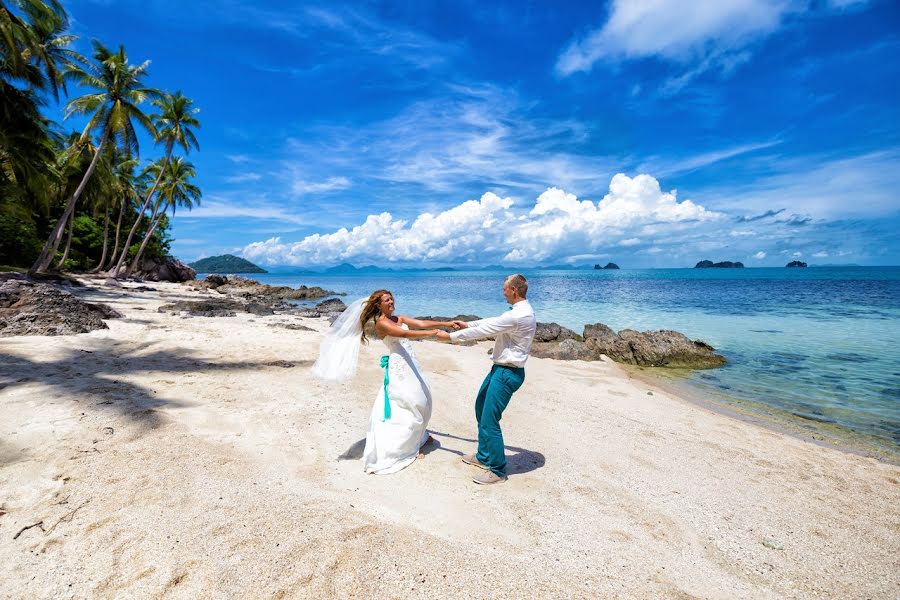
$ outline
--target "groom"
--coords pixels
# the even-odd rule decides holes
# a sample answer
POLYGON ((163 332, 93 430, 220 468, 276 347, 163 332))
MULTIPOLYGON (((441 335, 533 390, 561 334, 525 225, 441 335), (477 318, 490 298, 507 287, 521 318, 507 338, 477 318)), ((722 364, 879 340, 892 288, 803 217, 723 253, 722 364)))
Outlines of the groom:
POLYGON ((524 366, 530 351, 536 328, 536 321, 533 309, 526 298, 528 289, 527 280, 520 274, 508 276, 504 283, 503 294, 512 309, 500 316, 468 322, 458 321, 454 322, 460 329, 449 334, 441 331, 437 337, 448 341, 472 340, 497 336, 492 356, 493 366, 483 382, 476 398, 475 411, 478 428, 478 450, 476 454, 467 455, 462 458, 463 462, 484 469, 483 473, 473 479, 475 483, 489 485, 506 481, 506 462, 503 439, 499 421, 512 396, 522 385, 525 375, 524 366))

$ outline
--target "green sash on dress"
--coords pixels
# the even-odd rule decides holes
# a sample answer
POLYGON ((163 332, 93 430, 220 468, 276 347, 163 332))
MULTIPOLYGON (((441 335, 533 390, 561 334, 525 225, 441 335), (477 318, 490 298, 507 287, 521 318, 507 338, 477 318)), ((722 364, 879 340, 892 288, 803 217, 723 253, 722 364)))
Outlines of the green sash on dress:
POLYGON ((384 368, 384 378, 383 382, 384 396, 384 404, 383 421, 389 420, 391 416, 391 407, 390 407, 388 391, 389 379, 388 367, 389 363, 389 356, 381 356, 381 367, 384 368))

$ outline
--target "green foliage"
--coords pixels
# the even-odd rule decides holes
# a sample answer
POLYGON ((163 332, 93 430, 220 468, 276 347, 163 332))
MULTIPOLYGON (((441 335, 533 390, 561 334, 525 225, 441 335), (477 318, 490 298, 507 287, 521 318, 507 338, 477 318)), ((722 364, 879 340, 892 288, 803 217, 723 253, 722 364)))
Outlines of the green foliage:
POLYGON ((194 262, 189 265, 199 273, 267 273, 267 271, 247 260, 229 254, 204 258, 194 262))
POLYGON ((25 206, 11 202, 1 202, 0 207, 0 263, 21 266, 30 265, 38 255, 44 240, 39 235, 30 211, 25 206))
MULTIPOLYGON (((69 18, 59 0, 0 0, 0 264, 25 267, 34 263, 99 149, 97 164, 75 206, 71 243, 64 269, 89 269, 96 266, 103 252, 105 220, 109 214, 107 254, 112 257, 116 221, 122 208, 122 237, 138 221, 140 198, 145 197, 153 181, 139 171, 135 124, 145 129, 166 148, 168 158, 174 145, 188 150, 199 146, 191 128, 200 127, 192 101, 179 93, 165 94, 144 84, 149 63, 130 64, 123 46, 114 52, 95 39, 91 61, 69 49, 76 36, 68 34, 69 18), (57 125, 41 115, 41 107, 67 93, 66 79, 93 91, 66 103, 66 116, 79 113, 89 117, 85 131, 64 136, 57 125), (137 107, 146 100, 152 100, 158 114, 145 114, 137 107)), ((191 207, 200 197, 200 191, 187 180, 194 175, 191 163, 177 163, 182 170, 177 184, 167 187, 163 205, 191 207)), ((169 216, 163 216, 144 249, 147 257, 160 257, 170 252, 169 216)), ((151 225, 145 217, 135 229, 140 241, 151 225)), ((63 238, 56 259, 62 255, 67 237, 63 238)), ((132 257, 141 245, 135 242, 130 249, 132 257)))

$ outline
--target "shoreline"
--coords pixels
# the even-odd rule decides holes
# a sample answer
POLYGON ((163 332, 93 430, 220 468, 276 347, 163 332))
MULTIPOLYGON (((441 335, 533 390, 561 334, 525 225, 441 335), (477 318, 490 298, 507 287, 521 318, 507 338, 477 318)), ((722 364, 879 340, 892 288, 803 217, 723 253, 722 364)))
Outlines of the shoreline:
POLYGON ((818 446, 692 405, 680 395, 646 387, 616 363, 530 359, 525 383, 503 416, 510 481, 484 490, 471 482, 472 472, 458 457, 475 449, 477 432, 472 413, 473 397, 489 364, 488 341, 461 347, 425 341, 413 345, 436 399, 429 429, 439 443, 422 459, 393 476, 366 475, 351 453, 365 435, 366 423, 382 383, 379 343, 361 348, 358 376, 346 385, 328 386, 308 376, 328 320, 287 314, 195 317, 158 308, 174 301, 208 299, 210 294, 174 284, 152 283, 149 289, 109 289, 91 282, 73 292, 84 300, 109 303, 125 317, 107 321, 109 328, 73 336, 0 338, 0 518, 0 558, 7 567, 0 594, 15 597, 99 596, 476 597, 490 580, 492 595, 507 597, 854 597, 893 598, 900 587, 896 558, 900 553, 900 467, 818 446))
POLYGON ((679 400, 746 423, 789 436, 814 445, 872 459, 895 466, 900 466, 900 451, 877 443, 878 438, 854 431, 841 425, 808 419, 763 403, 755 403, 736 397, 717 399, 686 379, 690 374, 681 369, 671 369, 669 373, 662 368, 643 367, 616 363, 630 376, 649 386, 654 387, 671 395, 679 400))

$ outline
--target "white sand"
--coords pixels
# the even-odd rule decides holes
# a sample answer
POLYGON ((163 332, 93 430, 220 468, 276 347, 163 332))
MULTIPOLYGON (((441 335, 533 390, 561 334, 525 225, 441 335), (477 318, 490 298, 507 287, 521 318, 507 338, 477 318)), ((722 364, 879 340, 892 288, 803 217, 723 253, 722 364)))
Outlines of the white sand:
POLYGON ((103 331, 68 337, 0 338, 0 598, 103 597, 371 597, 900 598, 900 467, 814 445, 700 408, 632 379, 615 364, 530 359, 524 386, 514 397, 502 420, 511 474, 507 483, 483 489, 470 481, 477 472, 458 458, 476 448, 473 397, 489 365, 485 344, 465 348, 421 341, 415 348, 434 389, 435 407, 430 429, 441 446, 397 475, 364 475, 360 461, 337 459, 364 437, 369 410, 381 383, 379 341, 362 350, 360 372, 352 385, 326 386, 308 374, 326 321, 285 316, 187 319, 155 311, 166 300, 204 297, 179 285, 153 284, 160 292, 126 293, 95 288, 80 293, 86 298, 106 301, 126 314, 103 331), (314 327, 313 333, 268 326, 288 322, 314 327))

